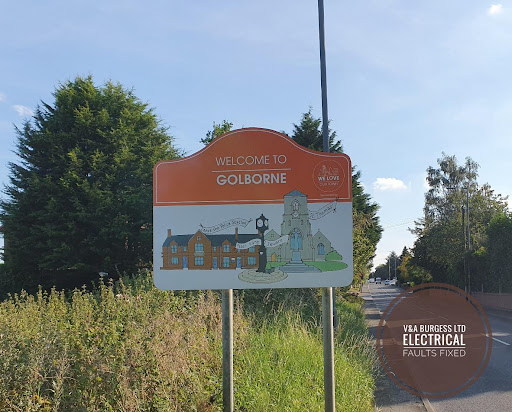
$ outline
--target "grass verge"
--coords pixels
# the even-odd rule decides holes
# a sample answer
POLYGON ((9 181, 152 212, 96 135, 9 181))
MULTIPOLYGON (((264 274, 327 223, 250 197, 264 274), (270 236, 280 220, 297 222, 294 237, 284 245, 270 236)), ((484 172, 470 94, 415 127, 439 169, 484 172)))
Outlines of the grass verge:
MULTIPOLYGON (((249 334, 246 350, 238 358, 235 364, 236 376, 236 409, 242 411, 324 411, 323 370, 323 347, 321 330, 315 325, 305 323, 301 318, 288 311, 263 325, 257 333, 249 334)), ((363 412, 372 411, 374 382, 372 373, 373 361, 362 358, 370 354, 366 339, 347 332, 344 340, 337 338, 335 345, 335 369, 336 411, 363 412)))
MULTIPOLYGON (((114 284, 99 284, 95 291, 77 290, 67 293, 55 291, 30 295, 23 292, 0 303, 0 411, 222 411, 221 308, 219 294, 215 292, 166 292, 155 289, 150 274, 143 274, 114 284)), ((234 354, 236 409, 242 411, 323 411, 323 362, 318 291, 311 289, 292 290, 240 291, 237 295, 234 322, 235 333, 234 354)), ((373 397, 373 348, 368 345, 366 328, 360 305, 342 302, 338 308, 342 327, 336 336, 335 353, 337 411, 370 411, 373 397)))

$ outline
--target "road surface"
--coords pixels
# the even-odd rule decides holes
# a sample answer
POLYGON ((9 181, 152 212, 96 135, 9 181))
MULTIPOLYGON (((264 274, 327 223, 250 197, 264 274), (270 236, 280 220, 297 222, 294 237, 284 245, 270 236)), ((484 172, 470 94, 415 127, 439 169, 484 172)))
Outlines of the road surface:
MULTIPOLYGON (((436 412, 475 412, 512 411, 512 313, 487 310, 486 313, 489 319, 493 335, 493 346, 490 360, 486 369, 476 383, 461 393, 453 397, 445 399, 432 399, 426 402, 426 407, 436 412)), ((370 284, 363 286, 371 297, 378 311, 383 314, 389 304, 402 290, 394 286, 387 286, 383 284, 370 284)))

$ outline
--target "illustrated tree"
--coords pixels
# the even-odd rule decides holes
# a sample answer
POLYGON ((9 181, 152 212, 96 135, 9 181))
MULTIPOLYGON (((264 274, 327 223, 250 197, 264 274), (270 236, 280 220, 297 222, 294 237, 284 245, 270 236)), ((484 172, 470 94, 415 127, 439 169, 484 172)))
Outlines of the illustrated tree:
POLYGON ((22 128, 16 128, 17 141, 16 153, 20 160, 10 164, 10 183, 5 189, 6 198, 1 202, 1 216, 6 240, 4 286, 9 280, 11 289, 21 287, 32 288, 49 278, 67 276, 66 286, 82 286, 73 282, 73 276, 104 271, 112 275, 124 271, 132 271, 141 266, 149 267, 152 260, 152 170, 156 161, 178 157, 178 152, 172 147, 172 139, 152 110, 129 90, 110 82, 98 88, 90 76, 86 78, 79 77, 60 85, 53 94, 55 101, 51 104, 41 102, 32 119, 25 122, 22 128))

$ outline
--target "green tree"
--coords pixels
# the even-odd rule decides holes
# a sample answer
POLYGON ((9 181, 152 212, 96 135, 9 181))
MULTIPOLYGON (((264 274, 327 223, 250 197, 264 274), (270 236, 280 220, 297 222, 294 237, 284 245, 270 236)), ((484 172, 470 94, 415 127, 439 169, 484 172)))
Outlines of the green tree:
POLYGON ((6 198, 1 203, 1 216, 6 238, 5 261, 12 288, 24 287, 29 289, 52 278, 67 276, 66 286, 80 286, 78 274, 90 274, 105 271, 112 275, 124 270, 130 271, 139 266, 150 266, 152 259, 152 169, 157 160, 175 158, 178 154, 172 146, 172 139, 151 109, 119 84, 108 82, 102 87, 96 86, 90 76, 61 84, 53 94, 55 100, 52 105, 41 102, 32 120, 24 123, 22 128, 16 128, 18 163, 10 163, 10 183, 5 190, 6 198))
POLYGON ((488 251, 490 263, 490 269, 492 276, 489 280, 488 284, 494 291, 499 292, 503 291, 508 292, 512 292, 512 215, 505 213, 494 216, 488 227, 488 234, 489 238, 488 247, 488 251))
MULTIPOLYGON (((353 168, 352 173, 353 211, 353 231, 354 279, 360 279, 361 275, 366 276, 370 273, 373 259, 375 256, 376 246, 381 237, 382 231, 377 214, 379 207, 376 203, 371 201, 370 195, 366 193, 360 181, 361 173, 353 168)), ((299 125, 294 124, 294 128, 291 138, 301 145, 310 149, 319 151, 323 151, 322 123, 319 118, 315 118, 312 114, 311 106, 308 111, 302 115, 299 125)), ((342 152, 342 142, 336 139, 336 132, 329 130, 330 152, 342 152)))
POLYGON ((375 269, 373 273, 373 277, 376 278, 380 277, 382 279, 387 279, 389 274, 388 267, 388 265, 386 264, 379 264, 375 269))
MULTIPOLYGON (((299 125, 293 123, 294 129, 291 138, 301 145, 312 150, 323 151, 323 143, 322 122, 320 118, 315 118, 312 114, 312 108, 310 107, 308 111, 302 115, 299 125)), ((336 131, 331 131, 329 128, 329 140, 330 152, 336 152, 338 153, 343 151, 341 140, 336 140, 336 131)))
POLYGON ((204 138, 200 140, 205 146, 209 144, 217 137, 223 134, 228 132, 232 130, 233 125, 232 123, 227 121, 228 120, 223 120, 221 124, 217 124, 213 121, 213 129, 208 131, 206 134, 205 138, 204 138))
POLYGON ((401 284, 409 282, 409 273, 408 266, 410 261, 412 257, 410 250, 406 247, 405 246, 400 256, 400 263, 398 267, 397 266, 398 279, 401 284))
POLYGON ((413 256, 410 251, 405 247, 400 258, 400 264, 397 268, 398 278, 401 284, 409 283, 412 287, 413 286, 423 283, 430 282, 434 279, 433 278, 429 271, 422 267, 414 264, 413 256))
MULTIPOLYGON (((467 283, 469 271, 466 269, 474 258, 480 262, 484 256, 483 249, 487 241, 487 226, 494 216, 507 210, 506 198, 494 192, 488 184, 479 185, 477 181, 479 165, 468 157, 463 165, 459 165, 455 156, 449 156, 442 152, 442 157, 437 160, 438 167, 430 167, 426 170, 429 189, 425 195, 424 215, 416 224, 413 232, 418 236, 414 246, 413 259, 415 265, 422 267, 435 275, 435 280, 461 286, 467 283), (469 231, 471 250, 469 246, 467 228, 468 206, 469 202, 469 231)), ((481 263, 480 268, 486 268, 481 263)))
POLYGON ((367 277, 371 270, 373 258, 375 254, 375 248, 376 244, 373 243, 368 233, 373 224, 372 220, 369 215, 366 214, 353 208, 353 230, 352 234, 353 240, 353 254, 354 276, 354 282, 357 283, 360 281, 362 275, 367 277))

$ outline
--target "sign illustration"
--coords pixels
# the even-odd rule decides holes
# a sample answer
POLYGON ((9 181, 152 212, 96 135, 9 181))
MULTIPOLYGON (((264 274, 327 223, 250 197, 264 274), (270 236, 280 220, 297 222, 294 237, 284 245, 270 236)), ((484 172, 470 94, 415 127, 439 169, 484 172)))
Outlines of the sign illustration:
POLYGON ((162 289, 218 289, 310 287, 345 286, 351 283, 353 275, 352 248, 352 203, 350 159, 345 154, 316 152, 303 148, 283 134, 269 130, 252 128, 232 131, 216 139, 203 150, 187 158, 157 163, 154 170, 154 278, 156 286, 162 289))

